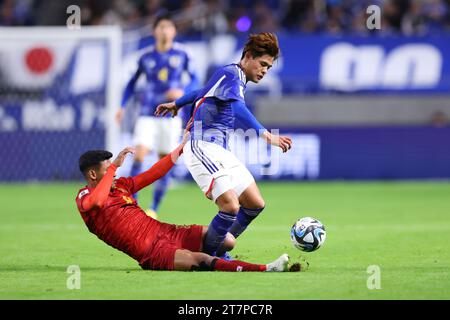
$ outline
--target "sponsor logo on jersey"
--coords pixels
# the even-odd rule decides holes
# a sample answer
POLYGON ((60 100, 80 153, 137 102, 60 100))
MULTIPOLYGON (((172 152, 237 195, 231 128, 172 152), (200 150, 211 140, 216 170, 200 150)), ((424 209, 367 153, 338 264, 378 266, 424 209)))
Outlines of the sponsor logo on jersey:
POLYGON ((173 68, 177 68, 179 67, 181 63, 181 59, 180 56, 176 55, 169 57, 169 65, 173 68))

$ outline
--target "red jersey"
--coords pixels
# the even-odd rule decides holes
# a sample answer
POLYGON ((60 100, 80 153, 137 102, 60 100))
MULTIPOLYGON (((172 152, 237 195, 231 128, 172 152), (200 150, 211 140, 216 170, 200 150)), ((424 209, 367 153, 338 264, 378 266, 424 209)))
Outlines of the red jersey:
POLYGON ((155 235, 158 233, 161 223, 158 221, 146 215, 144 211, 138 206, 136 200, 132 197, 133 183, 133 178, 121 178, 115 181, 115 187, 111 188, 109 195, 103 207, 84 211, 83 206, 83 199, 93 191, 87 187, 80 189, 76 201, 78 209, 89 230, 99 238, 109 245, 127 254, 136 260, 141 264, 150 248, 155 235))
MULTIPOLYGON (((148 170, 135 177, 119 178, 113 183, 116 167, 113 163, 95 188, 85 187, 79 190, 76 200, 78 209, 90 232, 109 245, 127 254, 142 264, 146 259, 156 235, 161 227, 162 223, 148 216, 138 205, 132 194, 147 186, 165 175, 172 167, 177 157, 169 154, 158 162, 148 170)), ((176 149, 177 154, 181 151, 176 149)))

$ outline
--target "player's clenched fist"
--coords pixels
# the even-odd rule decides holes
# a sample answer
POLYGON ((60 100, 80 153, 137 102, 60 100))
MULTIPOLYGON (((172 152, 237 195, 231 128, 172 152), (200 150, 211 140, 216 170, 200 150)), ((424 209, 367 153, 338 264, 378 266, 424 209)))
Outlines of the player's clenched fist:
POLYGON ((112 163, 117 167, 120 167, 123 163, 127 154, 131 153, 133 154, 135 153, 135 149, 132 147, 127 147, 121 151, 117 156, 112 163))

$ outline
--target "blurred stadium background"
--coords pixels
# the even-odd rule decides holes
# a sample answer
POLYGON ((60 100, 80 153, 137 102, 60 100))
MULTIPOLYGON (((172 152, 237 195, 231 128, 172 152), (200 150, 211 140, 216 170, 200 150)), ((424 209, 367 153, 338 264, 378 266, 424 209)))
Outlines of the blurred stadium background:
MULTIPOLYGON (((135 70, 137 57, 152 43, 151 24, 156 14, 165 8, 173 12, 179 31, 177 40, 186 44, 192 54, 194 67, 203 82, 218 65, 237 61, 247 34, 264 30, 278 32, 283 55, 272 71, 258 87, 250 84, 246 100, 258 118, 269 128, 278 128, 293 135, 295 147, 280 164, 277 174, 264 176, 256 165, 252 170, 260 179, 387 179, 450 178, 449 120, 450 116, 450 2, 433 0, 354 1, 350 0, 222 1, 171 0, 61 1, 2 0, 0 6, 0 41, 0 140, 4 154, 0 172, 0 181, 55 181, 80 179, 75 160, 82 151, 93 147, 117 150, 127 144, 134 125, 133 116, 139 104, 139 93, 127 112, 132 114, 121 129, 113 120, 125 84, 135 70), (382 7, 381 30, 369 30, 366 26, 366 9, 371 3, 382 7), (75 3, 81 10, 81 30, 68 30, 66 24, 70 14, 65 10, 75 3)), ((190 176, 182 166, 176 166, 175 175, 180 178, 190 176)), ((271 163, 261 161, 261 166, 266 167, 271 163)))
MULTIPOLYGON (((135 69, 137 58, 152 43, 151 24, 158 11, 168 10, 173 13, 178 29, 177 39, 188 47, 200 79, 204 82, 217 66, 238 61, 244 41, 249 33, 272 31, 278 34, 283 55, 259 85, 249 85, 245 99, 262 124, 293 136, 294 148, 280 158, 277 169, 268 175, 263 174, 274 164, 267 159, 248 165, 257 179, 275 181, 262 186, 263 190, 286 190, 292 204, 268 198, 286 208, 291 221, 300 215, 315 215, 323 209, 323 198, 336 202, 327 205, 326 224, 351 224, 352 218, 344 215, 353 209, 373 214, 366 225, 385 221, 384 230, 390 230, 387 220, 394 219, 399 227, 411 218, 410 240, 421 230, 422 213, 444 234, 448 234, 448 182, 450 172, 450 0, 274 0, 261 1, 235 0, 0 0, 0 168, 1 198, 3 203, 12 198, 23 206, 22 211, 26 213, 27 193, 36 197, 28 204, 32 215, 38 210, 54 211, 69 210, 74 220, 81 224, 73 202, 52 208, 35 204, 44 199, 50 199, 56 190, 62 195, 61 182, 70 182, 64 191, 71 202, 82 182, 77 165, 78 156, 87 149, 108 148, 115 153, 129 143, 139 102, 140 91, 127 109, 129 121, 119 128, 114 120, 125 84, 135 69), (299 189, 280 180, 299 182, 321 180, 344 181, 335 186, 327 185, 305 204, 296 198, 297 193, 310 194, 304 182, 299 189), (367 189, 361 199, 356 199, 360 185, 354 185, 346 180, 392 181, 417 180, 411 187, 404 186, 399 190, 385 184, 367 189), (381 30, 369 30, 366 25, 368 5, 381 7, 381 30), (65 10, 73 4, 81 9, 81 30, 71 30, 65 25, 72 13, 65 10), (36 189, 26 189, 26 182, 36 182, 40 193, 47 187, 49 195, 41 197, 36 189), (355 194, 355 202, 341 193, 346 188, 355 194), (432 187, 426 187, 429 179, 443 180, 432 187), (386 198, 399 196, 392 207, 386 198)), ((2 212, 5 239, 15 240, 22 222, 6 214, 16 209, 12 207, 2 212)), ((178 213, 173 223, 207 223, 210 216, 200 215, 191 220, 178 213)), ((190 175, 180 161, 173 173, 178 180, 190 180, 190 175)), ((199 207, 206 202, 189 186, 185 194, 178 189, 177 196, 191 202, 189 195, 197 195, 199 207)), ((436 295, 448 298, 449 283, 444 281, 436 295)), ((433 247, 440 250, 447 240, 433 237, 433 247)), ((375 245, 384 234, 379 229, 368 245, 375 245)), ((163 209, 182 210, 169 201, 163 209)), ((22 261, 16 254, 9 267, 22 261)), ((11 251, 4 246, 2 256, 7 258, 11 251)), ((126 165, 121 173, 128 174, 126 165)))

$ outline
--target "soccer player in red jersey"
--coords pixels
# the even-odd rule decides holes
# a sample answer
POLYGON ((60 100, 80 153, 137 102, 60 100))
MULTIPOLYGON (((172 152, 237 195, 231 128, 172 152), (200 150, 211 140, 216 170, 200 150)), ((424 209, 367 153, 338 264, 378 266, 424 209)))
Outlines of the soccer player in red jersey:
MULTIPOLYGON (((79 167, 87 182, 87 186, 79 190, 76 200, 78 209, 89 230, 106 243, 111 246, 127 254, 138 262, 143 269, 157 270, 204 271, 273 271, 277 272, 288 271, 289 256, 285 253, 273 262, 268 264, 254 264, 236 260, 230 261, 211 256, 202 252, 203 241, 207 230, 207 226, 194 225, 184 226, 164 223, 147 216, 137 203, 132 194, 151 184, 165 175, 172 167, 182 152, 184 143, 163 158, 148 170, 134 177, 115 179, 116 169, 122 165, 127 154, 134 153, 134 149, 129 147, 121 151, 111 163, 112 153, 102 150, 92 150, 85 153, 79 158, 79 167)), ((235 240, 232 235, 228 233, 224 245, 230 251, 234 246, 235 240)), ((299 264, 294 264, 290 271, 298 271, 299 264)))

